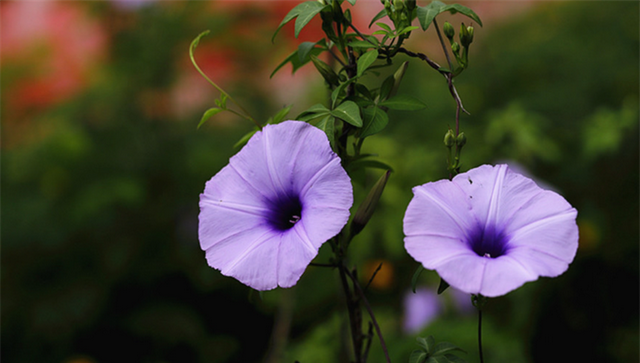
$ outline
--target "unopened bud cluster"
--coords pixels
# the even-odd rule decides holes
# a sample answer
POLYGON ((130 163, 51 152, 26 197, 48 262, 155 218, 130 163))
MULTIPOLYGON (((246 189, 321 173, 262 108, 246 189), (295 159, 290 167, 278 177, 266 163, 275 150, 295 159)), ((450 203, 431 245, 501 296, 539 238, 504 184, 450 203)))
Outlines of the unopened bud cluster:
POLYGON ((459 38, 459 43, 454 40, 455 34, 455 29, 449 22, 445 22, 443 28, 444 34, 449 41, 451 46, 451 49, 459 65, 459 66, 456 70, 452 70, 455 76, 468 66, 468 48, 473 41, 474 33, 474 28, 471 26, 466 26, 463 22, 460 27, 459 38))
POLYGON ((461 43, 463 47, 468 48, 470 44, 471 44, 473 40, 474 28, 471 26, 465 26, 463 22, 461 25, 460 36, 460 43, 461 43))
MULTIPOLYGON (((381 0, 388 17, 393 21, 396 30, 399 32, 407 27, 411 26, 411 19, 413 18, 416 7, 416 0, 381 0)), ((409 33, 404 33, 399 36, 398 42, 401 42, 409 36, 409 33)))

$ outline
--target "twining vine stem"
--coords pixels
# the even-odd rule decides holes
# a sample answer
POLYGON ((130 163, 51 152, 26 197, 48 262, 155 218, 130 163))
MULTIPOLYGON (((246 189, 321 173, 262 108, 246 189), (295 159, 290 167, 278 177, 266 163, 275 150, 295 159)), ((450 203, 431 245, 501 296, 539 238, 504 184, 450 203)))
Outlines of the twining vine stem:
POLYGON ((468 114, 470 113, 463 107, 462 102, 452 81, 453 78, 451 73, 441 69, 443 68, 440 65, 429 58, 425 54, 413 52, 402 47, 397 50, 400 52, 409 55, 407 56, 418 58, 426 62, 434 69, 441 73, 447 80, 450 92, 460 110, 468 114))
POLYGON ((349 272, 346 268, 344 271, 352 280, 353 285, 369 314, 371 318, 374 327, 378 335, 380 342, 382 348, 385 355, 386 361, 389 363, 391 362, 386 345, 379 326, 376 319, 372 309, 364 293, 357 280, 357 277, 349 272))
POLYGON ((478 317, 479 315, 478 322, 478 344, 480 363, 484 363, 483 359, 482 342, 482 336, 481 332, 482 328, 482 310, 478 308, 478 317))
POLYGON ((341 262, 338 266, 341 280, 345 295, 349 317, 351 335, 355 358, 355 362, 359 363, 364 362, 362 359, 362 344, 361 319, 361 315, 356 302, 349 287, 346 276, 349 275, 346 266, 341 262))
POLYGON ((189 49, 189 53, 190 59, 193 65, 200 75, 212 85, 227 99, 232 102, 241 110, 242 114, 234 110, 225 107, 226 110, 238 116, 248 120, 254 123, 260 131, 262 129, 262 125, 254 119, 246 109, 242 107, 242 105, 234 100, 232 96, 225 91, 208 77, 200 68, 195 60, 194 51, 201 37, 209 33, 208 29, 207 31, 201 33, 191 44, 189 49))
POLYGON ((434 17, 433 21, 440 43, 442 47, 449 66, 449 70, 453 71, 453 66, 451 61, 447 50, 441 34, 439 28, 438 24, 435 18, 434 17))
MULTIPOLYGON (((365 336, 362 332, 362 314, 359 304, 361 300, 355 297, 355 292, 352 291, 347 280, 347 275, 353 280, 353 276, 348 270, 344 263, 343 258, 348 241, 349 236, 343 241, 338 240, 337 253, 338 267, 342 285, 345 295, 349 317, 351 336, 356 363, 365 363, 368 351, 365 351, 363 357, 363 340, 365 336)), ((347 141, 350 129, 349 124, 343 122, 343 127, 342 134, 339 139, 340 146, 338 150, 339 155, 343 160, 347 151, 347 141)), ((351 48, 347 47, 346 51, 348 63, 346 69, 348 78, 350 79, 356 76, 355 69, 356 63, 356 59, 351 48)), ((347 96, 352 95, 355 91, 353 83, 347 87, 347 96)), ((353 281, 354 291, 356 285, 353 281)), ((367 344, 367 350, 370 345, 371 344, 367 344)))

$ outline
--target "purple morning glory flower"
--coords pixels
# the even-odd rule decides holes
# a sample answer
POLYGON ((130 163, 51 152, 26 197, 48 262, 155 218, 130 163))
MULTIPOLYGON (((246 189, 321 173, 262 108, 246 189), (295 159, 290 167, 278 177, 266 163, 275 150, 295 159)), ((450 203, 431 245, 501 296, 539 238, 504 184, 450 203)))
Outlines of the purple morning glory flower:
POLYGON ((199 239, 209 265, 257 290, 268 290, 278 287, 291 287, 296 283, 323 243, 338 234, 348 220, 353 199, 350 179, 341 165, 341 160, 331 149, 330 144, 324 132, 304 122, 296 121, 286 121, 276 125, 268 125, 254 135, 243 149, 230 159, 230 163, 206 183, 204 193, 200 195, 199 239))
POLYGON ((442 308, 437 295, 432 289, 418 288, 415 293, 408 291, 404 297, 404 308, 403 331, 408 334, 414 334, 419 332, 439 315, 442 308))
POLYGON ((443 180, 426 184, 413 188, 414 196, 407 209, 404 219, 405 247, 410 255, 428 269, 436 270, 441 277, 452 286, 467 293, 493 297, 503 295, 540 276, 554 277, 563 273, 574 258, 578 245, 578 228, 575 221, 577 212, 564 198, 554 192, 541 189, 532 180, 512 171, 505 165, 484 165, 458 175, 452 181, 443 180))

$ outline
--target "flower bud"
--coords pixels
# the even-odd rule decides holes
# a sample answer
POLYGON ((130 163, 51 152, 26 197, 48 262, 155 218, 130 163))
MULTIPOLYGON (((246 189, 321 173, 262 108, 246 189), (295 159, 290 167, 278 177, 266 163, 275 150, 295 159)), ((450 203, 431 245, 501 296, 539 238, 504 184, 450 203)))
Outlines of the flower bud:
POLYGON ((339 85, 339 78, 335 71, 327 64, 318 58, 314 55, 310 55, 310 58, 313 64, 329 85, 335 86, 339 85))
POLYGON ((460 45, 456 42, 454 42, 451 44, 451 48, 454 54, 459 54, 460 49, 460 45))
POLYGON ((346 20, 350 23, 352 23, 352 18, 351 14, 350 9, 346 9, 344 13, 344 16, 346 20))
POLYGON ((444 143, 446 147, 450 148, 451 147, 455 144, 455 140, 456 140, 455 136, 452 130, 449 129, 445 135, 444 139, 444 143))
POLYGON ((361 231, 371 218, 388 180, 391 172, 388 170, 385 174, 384 173, 372 188, 369 193, 356 212, 351 225, 351 235, 354 236, 361 231))
POLYGON ((403 1, 401 0, 394 0, 393 3, 394 7, 396 11, 401 11, 403 9, 404 5, 403 1))
POLYGON ((445 21, 443 28, 444 33, 447 38, 451 41, 452 41, 455 34, 455 31, 453 27, 450 23, 445 21))
POLYGON ((465 145, 467 141, 466 134, 465 136, 464 132, 461 132, 456 139, 456 142, 457 146, 461 147, 465 145))
POLYGON ((473 28, 470 26, 468 27, 464 25, 464 23, 461 24, 460 37, 460 42, 463 47, 467 48, 471 43, 473 39, 473 34, 472 36, 473 28), (469 31, 469 30, 471 30, 471 35, 469 31))
POLYGON ((394 83, 390 92, 388 96, 388 98, 394 96, 397 92, 398 90, 402 79, 408 66, 409 61, 405 61, 398 69, 393 75, 394 83))

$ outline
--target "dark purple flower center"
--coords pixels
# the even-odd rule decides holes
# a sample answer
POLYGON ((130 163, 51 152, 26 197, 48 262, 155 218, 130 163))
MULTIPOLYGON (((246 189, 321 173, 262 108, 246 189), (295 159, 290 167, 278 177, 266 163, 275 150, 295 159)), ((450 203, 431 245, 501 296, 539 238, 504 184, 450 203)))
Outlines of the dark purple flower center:
POLYGON ((274 199, 269 201, 270 208, 270 212, 267 216, 268 223, 276 230, 283 231, 290 229, 302 218, 302 204, 298 195, 292 193, 290 194, 280 195, 274 199))
POLYGON ((485 228, 479 226, 471 233, 470 238, 467 242, 472 250, 479 256, 491 258, 496 258, 507 253, 508 249, 508 240, 501 231, 496 230, 495 226, 489 226, 485 228))

